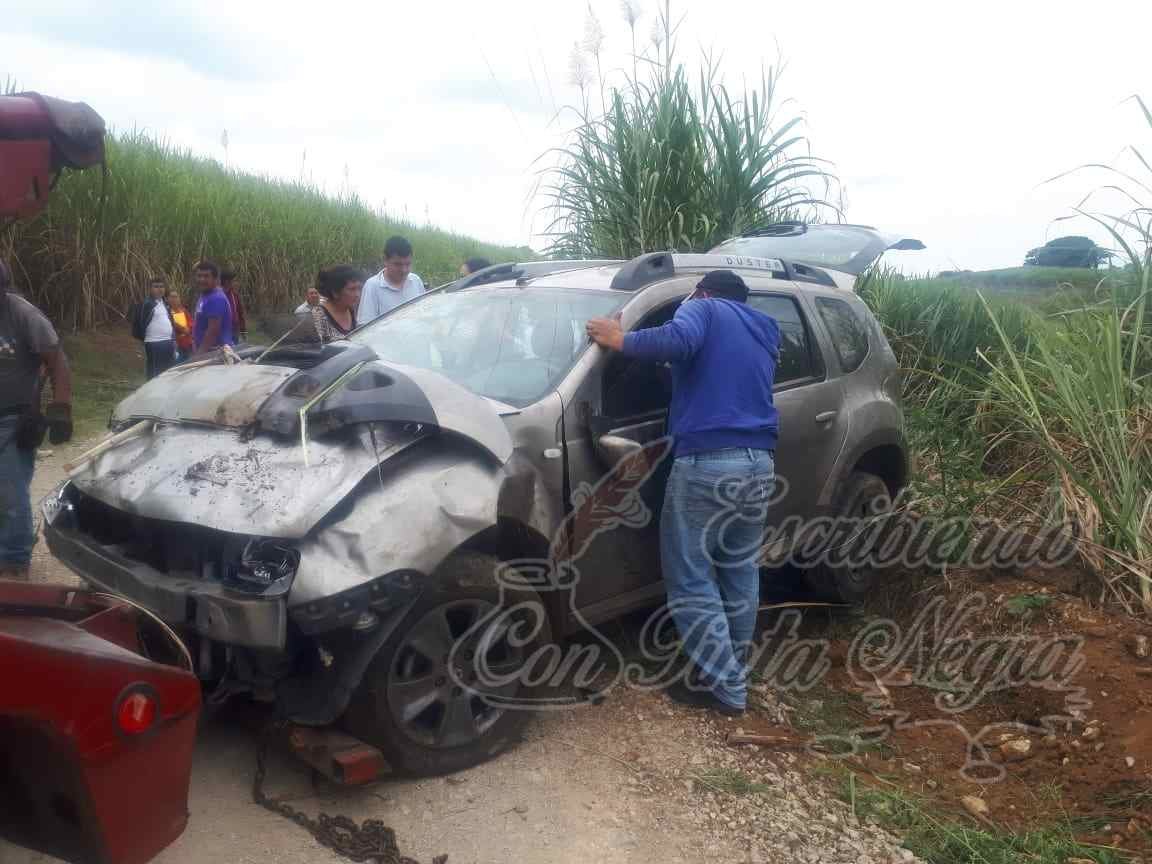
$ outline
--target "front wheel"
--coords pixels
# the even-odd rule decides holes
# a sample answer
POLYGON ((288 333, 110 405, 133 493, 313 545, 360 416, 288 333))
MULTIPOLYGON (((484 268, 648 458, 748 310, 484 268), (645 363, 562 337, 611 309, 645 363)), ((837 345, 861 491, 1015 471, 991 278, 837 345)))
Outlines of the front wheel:
POLYGON ((427 776, 463 770, 500 754, 519 738, 531 712, 513 707, 528 694, 518 675, 536 649, 550 641, 550 632, 537 594, 526 587, 502 592, 495 575, 500 563, 490 556, 470 553, 453 557, 438 571, 435 587, 429 588, 376 654, 348 711, 347 724, 352 733, 378 747, 399 774, 427 776), (529 644, 522 644, 524 633, 535 633, 529 644))

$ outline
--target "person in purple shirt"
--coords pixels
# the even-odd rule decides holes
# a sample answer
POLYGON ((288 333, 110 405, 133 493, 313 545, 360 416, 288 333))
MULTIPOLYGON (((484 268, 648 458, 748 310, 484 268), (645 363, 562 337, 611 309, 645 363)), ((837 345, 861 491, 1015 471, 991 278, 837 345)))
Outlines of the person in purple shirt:
POLYGON ((224 345, 234 345, 232 322, 232 309, 227 297, 219 283, 220 271, 218 265, 209 260, 202 260, 195 265, 194 272, 195 283, 201 294, 196 307, 193 334, 195 355, 204 355, 224 345))

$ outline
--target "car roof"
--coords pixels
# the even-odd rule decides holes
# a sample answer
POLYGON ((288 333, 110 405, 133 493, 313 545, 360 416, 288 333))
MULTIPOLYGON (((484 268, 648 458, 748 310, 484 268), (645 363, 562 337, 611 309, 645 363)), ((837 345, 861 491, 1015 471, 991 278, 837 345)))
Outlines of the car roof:
MULTIPOLYGON (((610 292, 624 296, 633 296, 649 288, 672 280, 705 275, 709 270, 703 269, 678 271, 672 275, 644 285, 635 291, 623 291, 612 287, 613 280, 621 270, 621 265, 615 265, 562 271, 528 279, 518 286, 526 288, 577 289, 610 292)), ((795 288, 790 280, 781 280, 754 274, 741 272, 741 276, 752 290, 764 290, 770 287, 795 288)), ((517 286, 517 280, 506 280, 477 287, 507 288, 517 286)))
POLYGON ((728 269, 738 273, 753 291, 797 289, 804 283, 841 291, 829 275, 821 269, 777 260, 730 256, 663 253, 649 253, 627 261, 559 261, 498 265, 445 286, 447 291, 484 289, 541 288, 600 291, 617 293, 625 296, 637 294, 650 287, 676 279, 700 277, 713 270, 728 269))

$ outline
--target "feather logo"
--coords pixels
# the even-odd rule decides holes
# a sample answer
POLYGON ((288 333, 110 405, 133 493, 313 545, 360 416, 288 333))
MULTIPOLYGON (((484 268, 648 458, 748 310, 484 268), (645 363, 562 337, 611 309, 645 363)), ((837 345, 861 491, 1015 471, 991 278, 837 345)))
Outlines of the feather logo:
POLYGON ((559 526, 550 548, 552 560, 577 560, 587 551, 594 539, 602 533, 621 527, 638 528, 647 525, 653 515, 640 495, 640 488, 655 472, 672 447, 672 438, 664 437, 650 442, 625 456, 595 484, 582 483, 573 491, 571 501, 572 509, 559 526))

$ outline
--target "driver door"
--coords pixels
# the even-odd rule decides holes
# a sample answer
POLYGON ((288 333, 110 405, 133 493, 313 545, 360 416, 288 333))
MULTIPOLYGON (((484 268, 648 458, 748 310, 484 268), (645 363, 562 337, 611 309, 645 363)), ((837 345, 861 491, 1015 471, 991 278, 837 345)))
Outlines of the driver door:
MULTIPOLYGON (((648 513, 642 524, 615 524, 607 507, 619 505, 620 477, 613 477, 612 455, 602 452, 595 442, 607 434, 643 445, 658 441, 667 434, 667 416, 672 393, 671 369, 667 365, 613 354, 589 374, 573 406, 576 422, 568 426, 569 468, 574 498, 581 499, 581 488, 594 495, 607 515, 606 519, 576 520, 572 545, 577 553, 573 559, 580 575, 575 592, 575 604, 589 624, 613 617, 624 609, 663 597, 659 558, 659 518, 672 457, 669 452, 637 491, 648 513)), ((669 300, 643 316, 632 329, 658 326, 671 319, 686 292, 680 291, 675 299, 669 300)))

